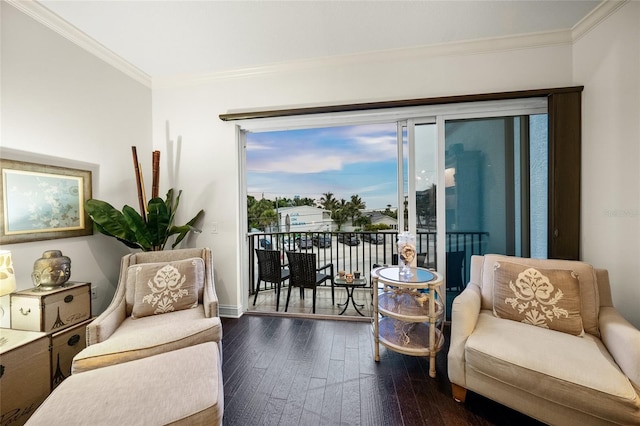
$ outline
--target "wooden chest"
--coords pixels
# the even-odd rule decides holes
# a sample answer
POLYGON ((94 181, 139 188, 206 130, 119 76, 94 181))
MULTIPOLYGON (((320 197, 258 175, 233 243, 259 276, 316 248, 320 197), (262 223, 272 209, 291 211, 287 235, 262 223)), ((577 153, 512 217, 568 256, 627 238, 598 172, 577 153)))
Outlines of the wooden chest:
POLYGON ((43 290, 35 288, 12 293, 10 298, 11 310, 11 329, 48 332, 60 330, 91 318, 91 284, 86 282, 69 282, 59 288, 52 290, 43 290))
POLYGON ((44 401, 49 394, 50 388, 50 354, 49 350, 50 338, 46 333, 14 330, 8 329, 0 329, 0 338, 4 343, 0 346, 0 425, 23 425, 40 404, 44 401))
POLYGON ((86 327, 94 318, 90 319, 55 333, 51 335, 51 390, 55 389, 63 380, 70 376, 73 357, 86 347, 86 327))

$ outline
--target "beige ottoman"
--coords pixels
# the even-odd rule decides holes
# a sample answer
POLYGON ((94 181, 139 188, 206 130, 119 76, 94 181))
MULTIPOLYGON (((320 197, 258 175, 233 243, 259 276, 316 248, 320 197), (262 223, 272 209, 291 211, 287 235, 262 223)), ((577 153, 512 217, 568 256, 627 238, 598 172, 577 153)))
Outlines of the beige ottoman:
POLYGON ((213 341, 165 353, 72 375, 58 386, 29 419, 27 425, 66 425, 164 425, 169 424, 184 425, 221 425, 223 413, 223 385, 218 344, 213 341))

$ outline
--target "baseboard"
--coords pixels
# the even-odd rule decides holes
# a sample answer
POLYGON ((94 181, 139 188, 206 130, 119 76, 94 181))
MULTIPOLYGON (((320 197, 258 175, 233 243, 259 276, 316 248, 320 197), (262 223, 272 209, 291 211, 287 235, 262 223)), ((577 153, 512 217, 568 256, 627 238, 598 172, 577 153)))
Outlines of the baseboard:
POLYGON ((243 310, 241 305, 219 305, 219 313, 220 317, 233 318, 240 318, 243 314, 243 310))

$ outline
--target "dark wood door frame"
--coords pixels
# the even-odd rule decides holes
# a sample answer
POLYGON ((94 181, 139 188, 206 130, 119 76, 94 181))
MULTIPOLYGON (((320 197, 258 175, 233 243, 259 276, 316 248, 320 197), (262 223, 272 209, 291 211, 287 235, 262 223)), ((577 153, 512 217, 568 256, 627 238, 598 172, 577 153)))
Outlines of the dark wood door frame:
POLYGON ((574 260, 578 260, 580 255, 581 126, 581 96, 584 86, 567 87, 477 94, 351 104, 268 110, 260 110, 220 114, 219 118, 224 121, 229 121, 354 111, 483 101, 490 101, 542 97, 548 97, 549 158, 548 257, 574 260))

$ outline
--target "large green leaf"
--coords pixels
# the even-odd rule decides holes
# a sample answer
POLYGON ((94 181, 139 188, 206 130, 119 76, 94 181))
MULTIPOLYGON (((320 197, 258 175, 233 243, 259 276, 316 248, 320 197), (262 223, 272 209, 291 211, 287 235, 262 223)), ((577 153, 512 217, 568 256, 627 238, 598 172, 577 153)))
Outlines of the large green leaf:
POLYGON ((127 205, 123 206, 123 215, 129 226, 134 233, 138 245, 142 250, 147 251, 152 250, 154 242, 147 228, 147 225, 141 215, 133 208, 127 205))
POLYGON ((96 225, 96 229, 103 234, 117 238, 126 244, 131 247, 137 247, 137 242, 135 234, 129 226, 123 214, 108 203, 100 200, 90 199, 85 202, 85 208, 87 212, 96 225))
POLYGON ((141 248, 140 245, 135 242, 123 239, 118 237, 111 234, 107 231, 100 225, 94 221, 94 225, 97 230, 105 235, 113 237, 117 239, 127 246, 136 249, 141 248))
POLYGON ((170 235, 178 234, 175 241, 171 247, 174 248, 184 239, 188 232, 192 231, 198 233, 202 232, 201 229, 196 228, 193 226, 201 216, 204 212, 204 210, 200 210, 195 217, 191 219, 188 223, 182 226, 173 226, 170 231, 170 235))
POLYGON ((150 200, 148 204, 147 223, 147 228, 155 247, 158 246, 161 251, 164 247, 169 236, 170 222, 170 214, 165 203, 162 199, 157 197, 150 200))
POLYGON ((180 198, 182 192, 183 191, 179 190, 174 204, 174 192, 172 188, 167 192, 166 199, 166 203, 168 211, 170 216, 169 222, 172 226, 176 218, 175 217, 179 204, 180 198))

